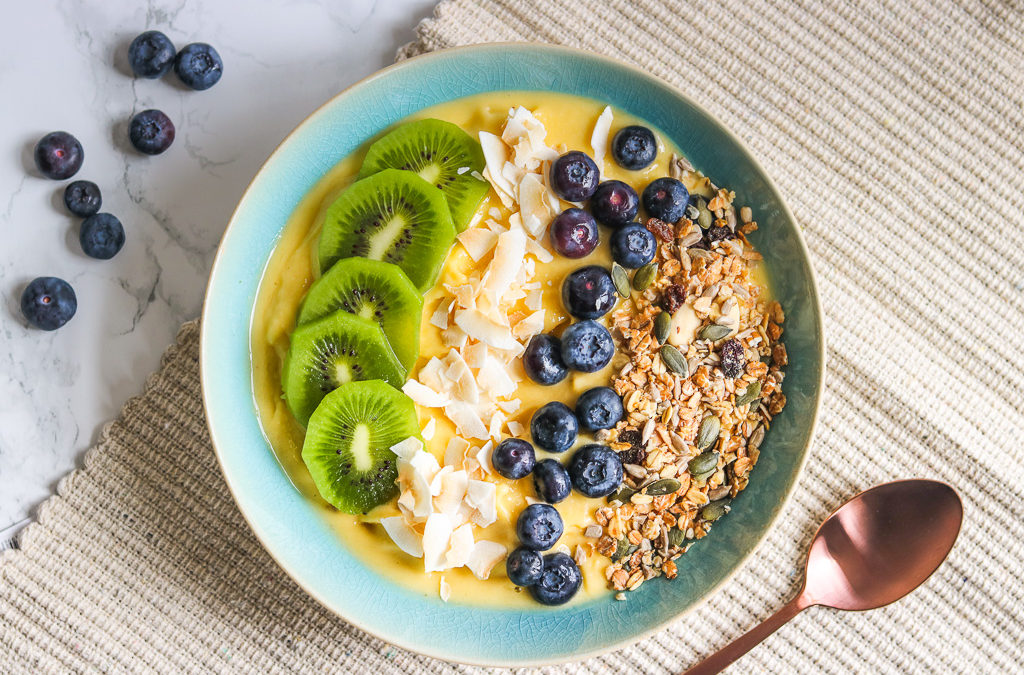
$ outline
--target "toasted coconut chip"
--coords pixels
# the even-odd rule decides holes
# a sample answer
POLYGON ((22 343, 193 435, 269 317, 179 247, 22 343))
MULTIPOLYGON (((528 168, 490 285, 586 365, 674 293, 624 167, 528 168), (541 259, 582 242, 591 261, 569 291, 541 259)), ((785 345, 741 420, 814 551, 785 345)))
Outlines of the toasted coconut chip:
POLYGON ((436 428, 436 422, 435 418, 431 417, 421 431, 421 435, 423 439, 427 441, 432 440, 435 434, 436 428))
POLYGON ((516 348, 517 343, 509 328, 497 324, 477 309, 464 309, 455 311, 455 321, 458 327, 467 335, 497 349, 508 350, 516 348))
POLYGON ((416 380, 411 379, 406 381, 401 390, 415 403, 422 406, 432 408, 442 408, 450 403, 450 399, 446 394, 442 394, 437 392, 416 380))
POLYGON ((390 450, 396 454, 401 459, 408 461, 418 452, 423 450, 423 444, 417 437, 410 437, 390 447, 390 450))
POLYGON ((459 468, 463 465, 466 451, 470 448, 470 443, 464 439, 458 436, 452 436, 447 444, 444 457, 444 465, 459 468))
POLYGON ((497 241, 497 233, 480 227, 467 229, 458 235, 457 238, 473 260, 477 262, 489 253, 494 247, 497 241))
POLYGON ((441 301, 436 309, 431 316, 430 321, 431 324, 443 330, 448 328, 450 311, 454 300, 453 298, 446 298, 441 301))
POLYGON ((482 580, 488 579, 490 573, 496 564, 505 558, 507 554, 507 548, 503 545, 496 542, 485 540, 481 540, 476 542, 473 550, 466 564, 476 577, 482 580))
POLYGON ((423 557, 423 551, 422 538, 407 524, 402 516, 394 516, 381 519, 380 523, 388 535, 392 540, 402 551, 411 556, 419 558, 423 557))
POLYGON ((465 502, 474 509, 474 522, 485 528, 497 520, 496 495, 496 485, 488 481, 471 479, 468 481, 465 502))
POLYGON ((451 594, 451 587, 443 576, 440 580, 439 591, 439 596, 443 602, 447 602, 450 598, 451 594))
POLYGON ((453 527, 449 517, 440 513, 432 513, 428 518, 424 527, 422 542, 424 565, 424 572, 442 571, 448 568, 446 556, 453 527))
POLYGON ((449 468, 450 472, 443 476, 439 493, 434 500, 435 509, 440 512, 453 517, 464 499, 468 485, 468 474, 463 470, 455 470, 446 465, 442 470, 449 468))
POLYGON ((604 160, 607 150, 610 130, 613 119, 613 114, 610 106, 606 106, 596 121, 591 138, 591 145, 594 151, 594 160, 603 173, 604 160))
POLYGON ((472 530, 472 525, 466 523, 455 528, 450 538, 449 547, 445 555, 446 563, 449 567, 455 568, 465 566, 469 559, 474 549, 475 542, 472 530))
POLYGON ((455 425, 460 434, 467 438, 473 438, 484 440, 489 438, 488 430, 474 407, 462 401, 454 401, 444 408, 445 414, 455 425))

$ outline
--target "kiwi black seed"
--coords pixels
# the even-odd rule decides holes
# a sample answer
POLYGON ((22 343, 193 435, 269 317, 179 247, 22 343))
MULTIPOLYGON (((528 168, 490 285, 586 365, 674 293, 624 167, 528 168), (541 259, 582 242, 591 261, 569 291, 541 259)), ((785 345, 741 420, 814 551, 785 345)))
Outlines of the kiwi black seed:
POLYGON ((304 299, 298 317, 298 324, 303 325, 340 310, 378 322, 396 356, 407 370, 411 369, 419 355, 419 336, 423 297, 404 272, 395 264, 363 258, 345 258, 336 263, 327 273, 313 284, 304 299))
POLYGON ((401 169, 416 173, 444 193, 456 228, 460 232, 467 227, 480 203, 489 191, 489 184, 480 177, 485 162, 480 143, 455 124, 437 119, 425 119, 403 124, 373 143, 367 153, 360 171, 361 178, 387 168, 401 169))
POLYGON ((392 350, 380 326, 376 322, 341 310, 323 318, 298 327, 292 333, 290 346, 283 366, 282 383, 286 401, 295 418, 305 426, 311 415, 326 394, 347 382, 380 378, 395 387, 401 387, 405 380, 407 372, 392 350))
POLYGON ((384 381, 369 380, 343 384, 326 396, 310 418, 302 450, 302 457, 322 497, 330 504, 341 511, 354 514, 365 513, 397 495, 397 457, 389 448, 410 437, 419 437, 417 413, 410 398, 384 381))
POLYGON ((423 179, 411 172, 394 169, 386 169, 351 184, 327 210, 320 238, 318 256, 321 274, 326 273, 338 260, 351 257, 361 257, 393 263, 400 267, 419 290, 424 291, 433 286, 455 237, 455 229, 443 194, 423 179))

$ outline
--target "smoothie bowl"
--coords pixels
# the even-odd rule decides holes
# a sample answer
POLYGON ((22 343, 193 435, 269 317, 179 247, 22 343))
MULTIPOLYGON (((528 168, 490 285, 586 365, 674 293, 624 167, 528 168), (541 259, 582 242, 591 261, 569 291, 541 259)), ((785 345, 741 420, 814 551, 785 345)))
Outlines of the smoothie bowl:
POLYGON ((731 575, 754 549, 788 498, 803 463, 817 412, 824 364, 819 305, 803 242, 777 191, 737 140, 680 93, 626 66, 587 53, 534 45, 484 45, 420 57, 387 69, 334 98, 293 132, 254 179, 227 229, 213 271, 203 316, 202 371, 207 418, 223 472, 243 514, 273 558, 314 597, 347 620, 399 646, 445 659, 495 665, 535 664, 578 658, 635 640, 681 615, 731 575))

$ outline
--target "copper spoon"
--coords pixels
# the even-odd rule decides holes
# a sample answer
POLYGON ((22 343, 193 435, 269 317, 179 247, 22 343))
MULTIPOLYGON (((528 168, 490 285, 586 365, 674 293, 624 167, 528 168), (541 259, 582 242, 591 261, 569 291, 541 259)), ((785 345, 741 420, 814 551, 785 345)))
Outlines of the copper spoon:
POLYGON ((962 502, 953 488, 942 482, 916 479, 885 483, 858 494, 832 513, 819 528, 813 539, 808 555, 803 585, 794 598, 769 618, 686 672, 685 675, 709 675, 720 672, 806 608, 817 605, 838 609, 859 611, 878 608, 902 598, 923 583, 940 565, 947 556, 959 534, 963 513, 962 502))

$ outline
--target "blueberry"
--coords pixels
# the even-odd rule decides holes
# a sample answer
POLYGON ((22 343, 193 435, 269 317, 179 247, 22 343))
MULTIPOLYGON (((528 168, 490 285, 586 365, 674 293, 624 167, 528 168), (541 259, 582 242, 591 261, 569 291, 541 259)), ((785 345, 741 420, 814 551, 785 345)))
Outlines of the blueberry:
POLYGON ((71 177, 80 169, 84 160, 84 151, 79 141, 69 133, 62 131, 56 131, 48 134, 38 141, 34 150, 34 158, 37 168, 45 177, 57 180, 63 180, 71 177))
POLYGON ((597 221, 609 227, 620 227, 629 223, 637 216, 639 205, 639 198, 635 190, 626 183, 616 180, 610 180, 599 184, 590 200, 590 208, 597 221))
POLYGON ((599 241, 599 235, 598 228, 593 216, 582 209, 573 207, 564 211, 553 219, 549 229, 550 237, 553 246, 558 253, 569 258, 581 258, 592 252, 596 247, 599 241))
POLYGON ((518 547, 509 554, 506 560, 506 570, 509 580, 517 586, 526 587, 533 585, 541 578, 543 567, 543 557, 539 552, 523 547, 518 547))
POLYGON ((110 213, 97 213, 87 218, 82 222, 80 234, 80 242, 84 253, 90 257, 104 260, 112 258, 120 251, 125 242, 125 231, 120 221, 110 213))
POLYGON ((578 591, 582 583, 582 573, 572 557, 560 552, 543 556, 543 568, 540 578, 534 585, 530 586, 530 592, 537 601, 545 605, 560 605, 569 601, 578 591))
POLYGON ((158 110, 150 109, 141 112, 135 115, 130 122, 129 133, 131 143, 138 151, 148 155, 155 155, 160 154, 168 149, 175 139, 175 128, 173 123, 167 115, 158 110))
POLYGON ((170 39, 160 31, 146 31, 135 38, 129 46, 128 57, 130 66, 134 74, 140 77, 151 79, 157 79, 168 73, 174 64, 175 56, 175 48, 170 39))
POLYGON ((533 446, 528 442, 520 439, 512 438, 507 438, 497 445, 492 453, 492 465, 499 474, 510 479, 519 479, 527 475, 534 469, 535 461, 535 454, 533 446))
POLYGON ((578 422, 572 410, 562 402, 554 401, 539 408, 532 416, 530 425, 531 433, 534 443, 542 449, 551 452, 563 452, 572 446, 576 439, 578 431, 578 422))
POLYGON ((657 153, 657 145, 655 137, 651 130, 642 126, 632 125, 620 129, 613 138, 611 146, 611 151, 614 158, 619 165, 628 170, 637 170, 645 168, 655 160, 657 153))
POLYGON ((592 320, 585 320, 570 325, 562 335, 562 361, 571 369, 583 372, 595 372, 606 366, 611 360, 614 353, 614 344, 608 329, 592 320))
POLYGON ((543 385, 553 385, 563 380, 568 374, 568 369, 562 360, 561 349, 561 341, 555 336, 548 334, 538 334, 532 337, 522 357, 522 361, 525 372, 534 382, 543 385))
POLYGON ((624 267, 633 269, 641 267, 652 261, 656 252, 657 244, 655 237, 646 227, 637 223, 632 223, 613 233, 611 238, 610 245, 613 260, 624 267))
POLYGON ((689 196, 687 189, 681 182, 673 178, 663 177, 651 182, 643 191, 642 200, 644 208, 651 217, 657 218, 668 223, 676 223, 684 216, 689 196))
POLYGON ((719 348, 720 368, 726 377, 734 379, 740 376, 745 372, 746 366, 745 349, 738 339, 729 339, 722 343, 719 348))
POLYGON ((597 186, 599 179, 599 170, 595 162, 583 152, 577 151, 570 151, 554 161, 551 166, 550 180, 553 191, 564 200, 572 202, 582 202, 590 198, 597 186))
POLYGON ((195 90, 204 90, 208 89, 217 83, 223 74, 223 63, 217 51, 207 43, 192 43, 184 47, 177 55, 174 62, 174 70, 181 81, 187 86, 195 90))
POLYGON ((584 319, 595 319, 601 317, 614 307, 619 297, 610 273, 606 268, 596 265, 590 265, 575 270, 567 276, 562 285, 562 299, 566 308, 574 317, 584 319))
POLYGON ((536 503, 528 506, 522 511, 517 521, 516 530, 522 545, 532 550, 541 551, 550 549, 558 540, 562 534, 564 528, 562 518, 556 509, 548 504, 536 503))
POLYGON ((612 428, 624 415, 624 408, 620 397, 612 388, 605 386, 600 386, 589 389, 578 397, 575 410, 579 425, 583 429, 590 431, 612 428))
POLYGON ((562 501, 568 497, 571 491, 571 482, 569 474, 563 465, 555 459, 549 458, 537 463, 533 476, 534 486, 538 496, 546 502, 554 504, 562 501))
POLYGON ((98 212, 102 203, 101 193, 97 185, 91 181, 79 180, 68 184, 63 193, 63 200, 66 207, 72 214, 82 217, 87 217, 98 212))
POLYGON ((568 470, 574 488, 585 496, 593 498, 607 496, 619 488, 623 479, 623 465, 618 453, 606 446, 598 444, 589 444, 582 447, 574 454, 569 463, 568 470))
POLYGON ((61 327, 73 317, 77 309, 77 299, 73 289, 66 281, 53 277, 40 277, 31 281, 23 292, 21 299, 21 310, 29 324, 43 330, 51 331, 61 327))

